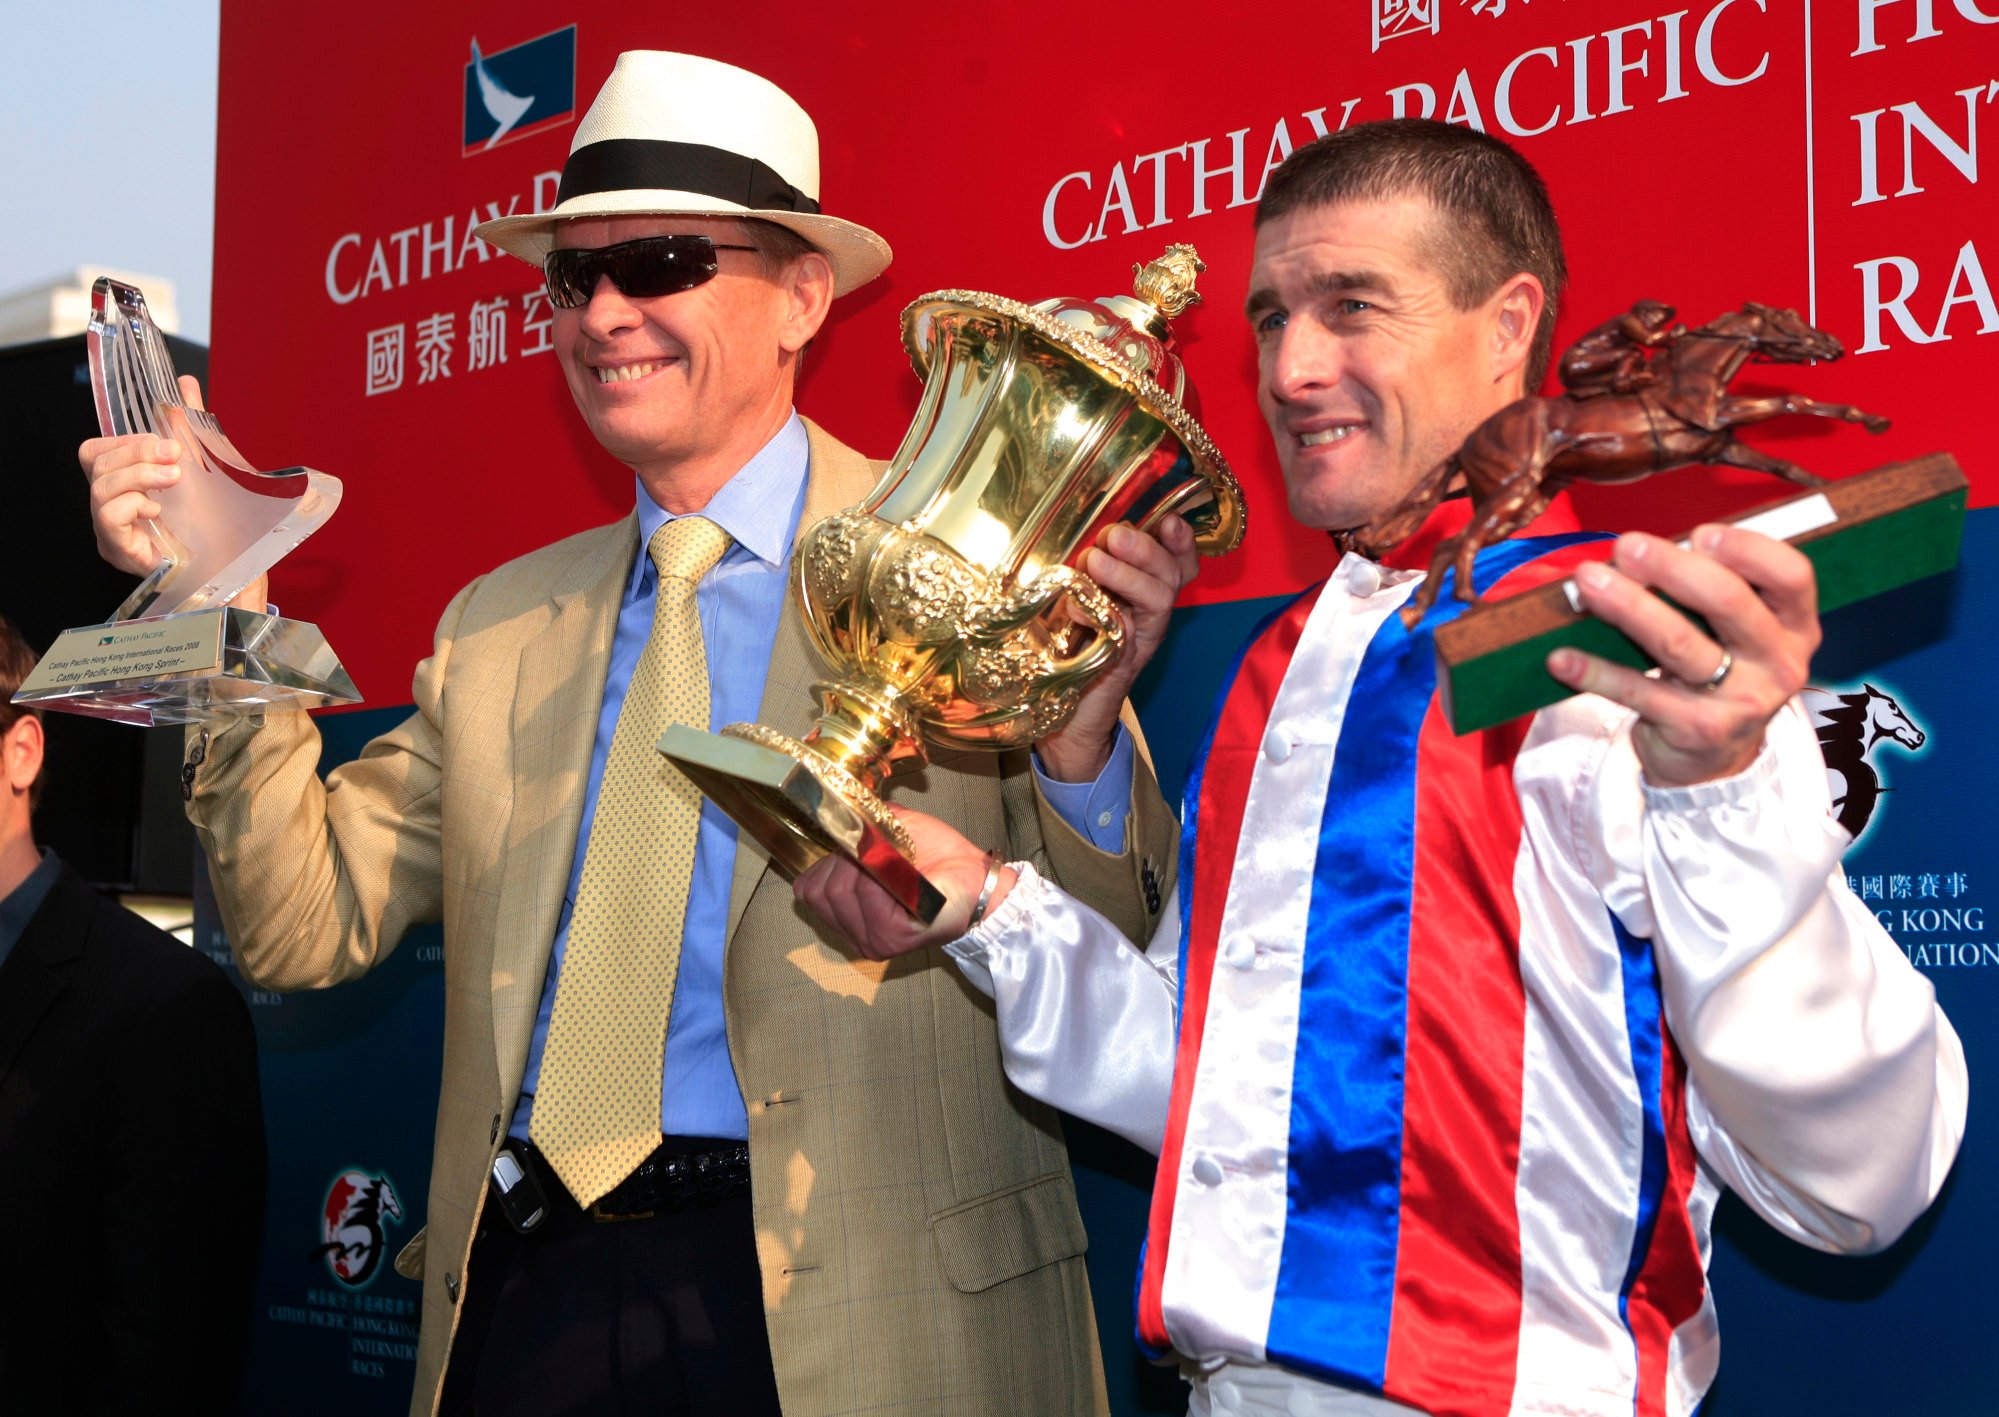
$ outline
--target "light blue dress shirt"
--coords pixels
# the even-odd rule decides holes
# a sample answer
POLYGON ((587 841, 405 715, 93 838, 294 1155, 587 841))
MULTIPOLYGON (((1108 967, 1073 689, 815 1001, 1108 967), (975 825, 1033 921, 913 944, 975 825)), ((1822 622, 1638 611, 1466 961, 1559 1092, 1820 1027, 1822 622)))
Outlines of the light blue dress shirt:
MULTIPOLYGON (((730 534, 732 545, 696 589, 711 691, 709 730, 757 719, 788 582, 788 561, 804 503, 809 441, 797 414, 698 512, 730 534)), ((737 845, 737 827, 713 803, 704 801, 682 934, 681 955, 663 1060, 661 1128, 664 1134, 746 1140, 747 1115, 729 1055, 722 996, 726 923, 737 845)), ((636 493, 639 546, 622 596, 571 869, 536 1018, 521 1095, 509 1131, 526 1139, 573 910, 605 765, 626 691, 651 629, 658 574, 644 548, 670 517, 639 484, 636 493)), ((1131 746, 1121 731, 1111 761, 1093 784, 1066 784, 1040 778, 1045 795, 1062 817, 1102 850, 1121 850, 1130 796, 1131 746)))

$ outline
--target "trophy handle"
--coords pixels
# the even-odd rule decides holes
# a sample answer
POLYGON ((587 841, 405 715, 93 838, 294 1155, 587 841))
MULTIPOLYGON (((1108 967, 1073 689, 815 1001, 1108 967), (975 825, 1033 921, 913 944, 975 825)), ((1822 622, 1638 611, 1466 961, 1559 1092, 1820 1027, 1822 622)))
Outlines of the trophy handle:
MULTIPOLYGON (((1125 634, 1123 619, 1108 595, 1092 579, 1068 566, 1056 566, 1038 578, 1032 586, 1016 591, 982 608, 973 619, 968 638, 975 640, 1000 640, 1032 622, 1050 619, 1063 602, 1081 617, 1083 623, 1096 631, 1076 652, 1053 656, 1047 671, 1036 684, 1036 690, 1058 692, 1108 666, 1122 651, 1125 634)), ((1060 630, 1051 630, 1051 640, 1060 630)))
POLYGON ((1056 568, 1048 579, 1062 581, 1060 592, 1065 594, 1071 607, 1082 614, 1085 622, 1097 631, 1077 652, 1056 658, 1045 684, 1058 691, 1074 680, 1093 675, 1116 659, 1124 648, 1125 630, 1123 618, 1108 595, 1090 578, 1066 566, 1056 568))

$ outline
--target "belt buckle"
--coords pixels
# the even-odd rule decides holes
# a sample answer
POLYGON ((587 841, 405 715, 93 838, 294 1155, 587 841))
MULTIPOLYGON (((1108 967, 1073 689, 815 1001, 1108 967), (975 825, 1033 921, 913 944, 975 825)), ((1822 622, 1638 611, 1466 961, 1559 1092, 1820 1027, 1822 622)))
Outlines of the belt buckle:
POLYGON ((608 1212, 602 1209, 602 1201, 600 1200, 588 1206, 587 1213, 594 1223, 611 1223, 640 1220, 651 1218, 659 1212, 654 1211, 608 1212))
MULTIPOLYGON (((657 1195, 651 1185, 651 1176, 656 1164, 656 1151, 642 1160, 634 1171, 584 1209, 593 1222, 602 1224, 646 1219, 658 1214, 657 1195), (643 1189, 647 1199, 656 1203, 644 1209, 615 1210, 606 1208, 606 1203, 622 1192, 637 1187, 643 1189)), ((639 1196, 635 1193, 631 1199, 638 1202, 639 1196)))

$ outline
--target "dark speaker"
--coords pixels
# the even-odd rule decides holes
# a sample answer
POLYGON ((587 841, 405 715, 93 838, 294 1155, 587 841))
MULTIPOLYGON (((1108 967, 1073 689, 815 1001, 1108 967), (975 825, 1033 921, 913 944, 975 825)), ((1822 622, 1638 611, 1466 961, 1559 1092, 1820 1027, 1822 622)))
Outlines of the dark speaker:
MULTIPOLYGON (((76 458, 77 445, 98 433, 84 335, 0 348, 0 418, 9 432, 9 526, 0 560, 0 610, 39 653, 63 630, 109 618, 134 581, 98 558, 90 523, 87 483, 76 458)), ((127 893, 190 896, 195 839, 179 807, 180 728, 135 729, 61 713, 45 713, 47 756, 35 836, 101 888, 127 893)), ((167 341, 176 370, 206 379, 207 348, 171 337, 167 341)))

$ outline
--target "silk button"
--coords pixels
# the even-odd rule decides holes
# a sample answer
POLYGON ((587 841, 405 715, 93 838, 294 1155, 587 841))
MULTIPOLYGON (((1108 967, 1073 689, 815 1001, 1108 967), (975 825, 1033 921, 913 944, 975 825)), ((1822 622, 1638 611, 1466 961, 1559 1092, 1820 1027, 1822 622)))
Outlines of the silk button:
POLYGON ((1237 934, 1229 937, 1221 947, 1221 959, 1228 967, 1239 970, 1247 970, 1254 965, 1256 954, 1254 942, 1247 935, 1237 934))
POLYGON ((1194 1162, 1192 1172, 1194 1179, 1202 1185, 1211 1187, 1219 1185, 1225 1177, 1220 1165, 1212 1157, 1203 1155, 1194 1162))
POLYGON ((1263 744, 1263 752, 1267 759, 1273 763, 1281 764, 1287 761, 1292 751, 1292 745, 1287 736, 1277 727, 1272 727, 1266 733, 1263 744))
POLYGON ((1348 584, 1351 594, 1358 598, 1365 599, 1374 595, 1381 588, 1382 578, 1380 568, 1372 562, 1363 559, 1355 562, 1349 573, 1348 584))

